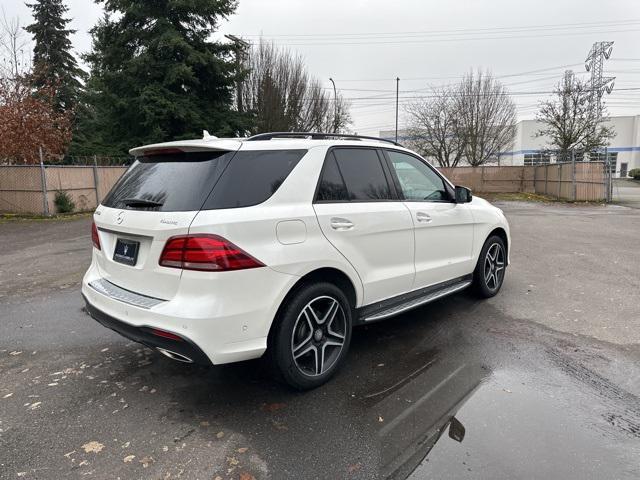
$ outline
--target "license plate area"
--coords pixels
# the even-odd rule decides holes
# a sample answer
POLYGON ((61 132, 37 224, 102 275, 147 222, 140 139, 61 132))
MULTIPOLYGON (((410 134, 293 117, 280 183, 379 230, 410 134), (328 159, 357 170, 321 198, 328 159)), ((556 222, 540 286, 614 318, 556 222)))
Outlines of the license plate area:
POLYGON ((116 242, 113 259, 116 262, 131 266, 135 266, 136 265, 140 242, 126 239, 118 238, 116 242))

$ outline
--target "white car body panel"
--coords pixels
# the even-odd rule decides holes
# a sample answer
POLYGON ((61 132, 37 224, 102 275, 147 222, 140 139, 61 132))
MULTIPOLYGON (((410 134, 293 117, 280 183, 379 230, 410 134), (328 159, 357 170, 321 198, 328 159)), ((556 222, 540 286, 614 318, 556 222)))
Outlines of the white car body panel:
POLYGON ((364 305, 402 294, 411 290, 415 276, 414 255, 414 240, 413 225, 410 214, 401 202, 365 202, 361 203, 319 203, 314 206, 322 231, 328 240, 357 271, 363 283, 364 295, 364 305), (341 227, 339 221, 349 221, 353 226, 341 227))
POLYGON ((447 202, 405 202, 404 203, 411 213, 415 229, 415 267, 416 271, 415 280, 412 286, 412 290, 418 289, 468 274, 476 266, 473 257, 474 219, 466 204, 458 204, 447 202))
POLYGON ((99 206, 94 215, 94 220, 97 228, 103 250, 93 257, 97 267, 103 277, 124 288, 146 295, 162 299, 171 299, 179 287, 181 274, 180 270, 163 268, 158 265, 158 260, 167 240, 172 236, 188 234, 189 225, 198 212, 153 212, 130 210, 122 210, 99 206), (137 265, 133 267, 113 261, 116 238, 140 241, 140 248, 137 265))
POLYGON ((82 293, 90 305, 112 318, 131 326, 157 328, 183 336, 199 346, 214 365, 259 357, 265 352, 269 333, 277 312, 287 295, 304 276, 320 269, 334 269, 345 275, 352 284, 357 308, 472 273, 486 237, 496 228, 504 230, 509 241, 509 227, 501 211, 478 197, 468 204, 391 201, 369 202, 313 203, 327 150, 335 145, 384 148, 384 143, 375 141, 294 139, 244 142, 236 139, 208 139, 151 145, 131 150, 136 156, 151 150, 169 148, 192 152, 206 150, 226 151, 304 149, 308 151, 272 196, 262 203, 248 207, 180 212, 121 210, 100 205, 94 215, 102 250, 94 249, 91 264, 83 280, 82 293), (266 266, 247 270, 207 272, 164 267, 158 264, 162 250, 170 236, 209 234, 218 235, 238 246, 266 266), (163 300, 152 308, 141 308, 110 297, 89 284, 102 279, 131 292, 163 300), (113 256, 117 237, 141 241, 138 261, 134 267, 115 262, 113 256), (354 225, 350 228, 335 225, 335 219, 346 219, 354 225), (429 214, 431 223, 417 222, 418 212, 429 214))

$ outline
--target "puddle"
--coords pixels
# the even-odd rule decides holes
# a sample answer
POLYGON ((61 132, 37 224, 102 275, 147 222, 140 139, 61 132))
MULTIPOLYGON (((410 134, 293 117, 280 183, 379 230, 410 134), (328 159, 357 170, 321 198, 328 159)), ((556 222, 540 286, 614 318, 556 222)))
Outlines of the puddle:
MULTIPOLYGON (((492 374, 463 404, 436 423, 442 425, 443 434, 408 477, 413 480, 451 478, 531 479, 640 478, 640 451, 638 439, 630 436, 607 434, 604 418, 591 415, 582 406, 570 405, 572 396, 563 395, 562 400, 547 389, 533 383, 534 379, 524 376, 514 376, 513 372, 499 371, 492 374), (465 434, 461 442, 454 440, 448 435, 451 414, 464 426, 465 434)), ((576 400, 584 395, 574 392, 576 400)))

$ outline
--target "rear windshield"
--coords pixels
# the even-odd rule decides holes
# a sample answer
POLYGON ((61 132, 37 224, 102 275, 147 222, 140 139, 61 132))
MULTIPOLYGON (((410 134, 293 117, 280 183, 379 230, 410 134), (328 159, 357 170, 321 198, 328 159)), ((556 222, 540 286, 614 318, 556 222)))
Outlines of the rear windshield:
POLYGON ((121 209, 136 209, 169 212, 241 207, 262 203, 274 193, 306 152, 306 150, 270 150, 265 151, 223 152, 182 152, 140 157, 122 177, 103 201, 103 206, 121 209))

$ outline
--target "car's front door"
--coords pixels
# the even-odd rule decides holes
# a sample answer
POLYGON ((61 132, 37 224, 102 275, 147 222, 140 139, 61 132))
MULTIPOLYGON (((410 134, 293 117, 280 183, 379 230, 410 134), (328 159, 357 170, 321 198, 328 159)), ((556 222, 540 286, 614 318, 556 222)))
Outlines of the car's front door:
POLYGON ((444 179, 420 158, 395 150, 387 149, 385 152, 398 189, 403 194, 405 206, 409 209, 415 228, 415 263, 416 275, 412 290, 432 285, 471 273, 474 269, 472 253, 474 226, 473 217, 467 205, 455 203, 452 198, 450 186, 446 184, 444 179))
POLYGON ((328 240, 353 266, 362 280, 364 293, 363 303, 368 304, 408 292, 412 288, 414 277, 414 241, 413 224, 410 213, 397 196, 391 176, 382 153, 373 148, 341 148, 330 149, 326 157, 314 204, 315 211, 322 231, 328 240))

